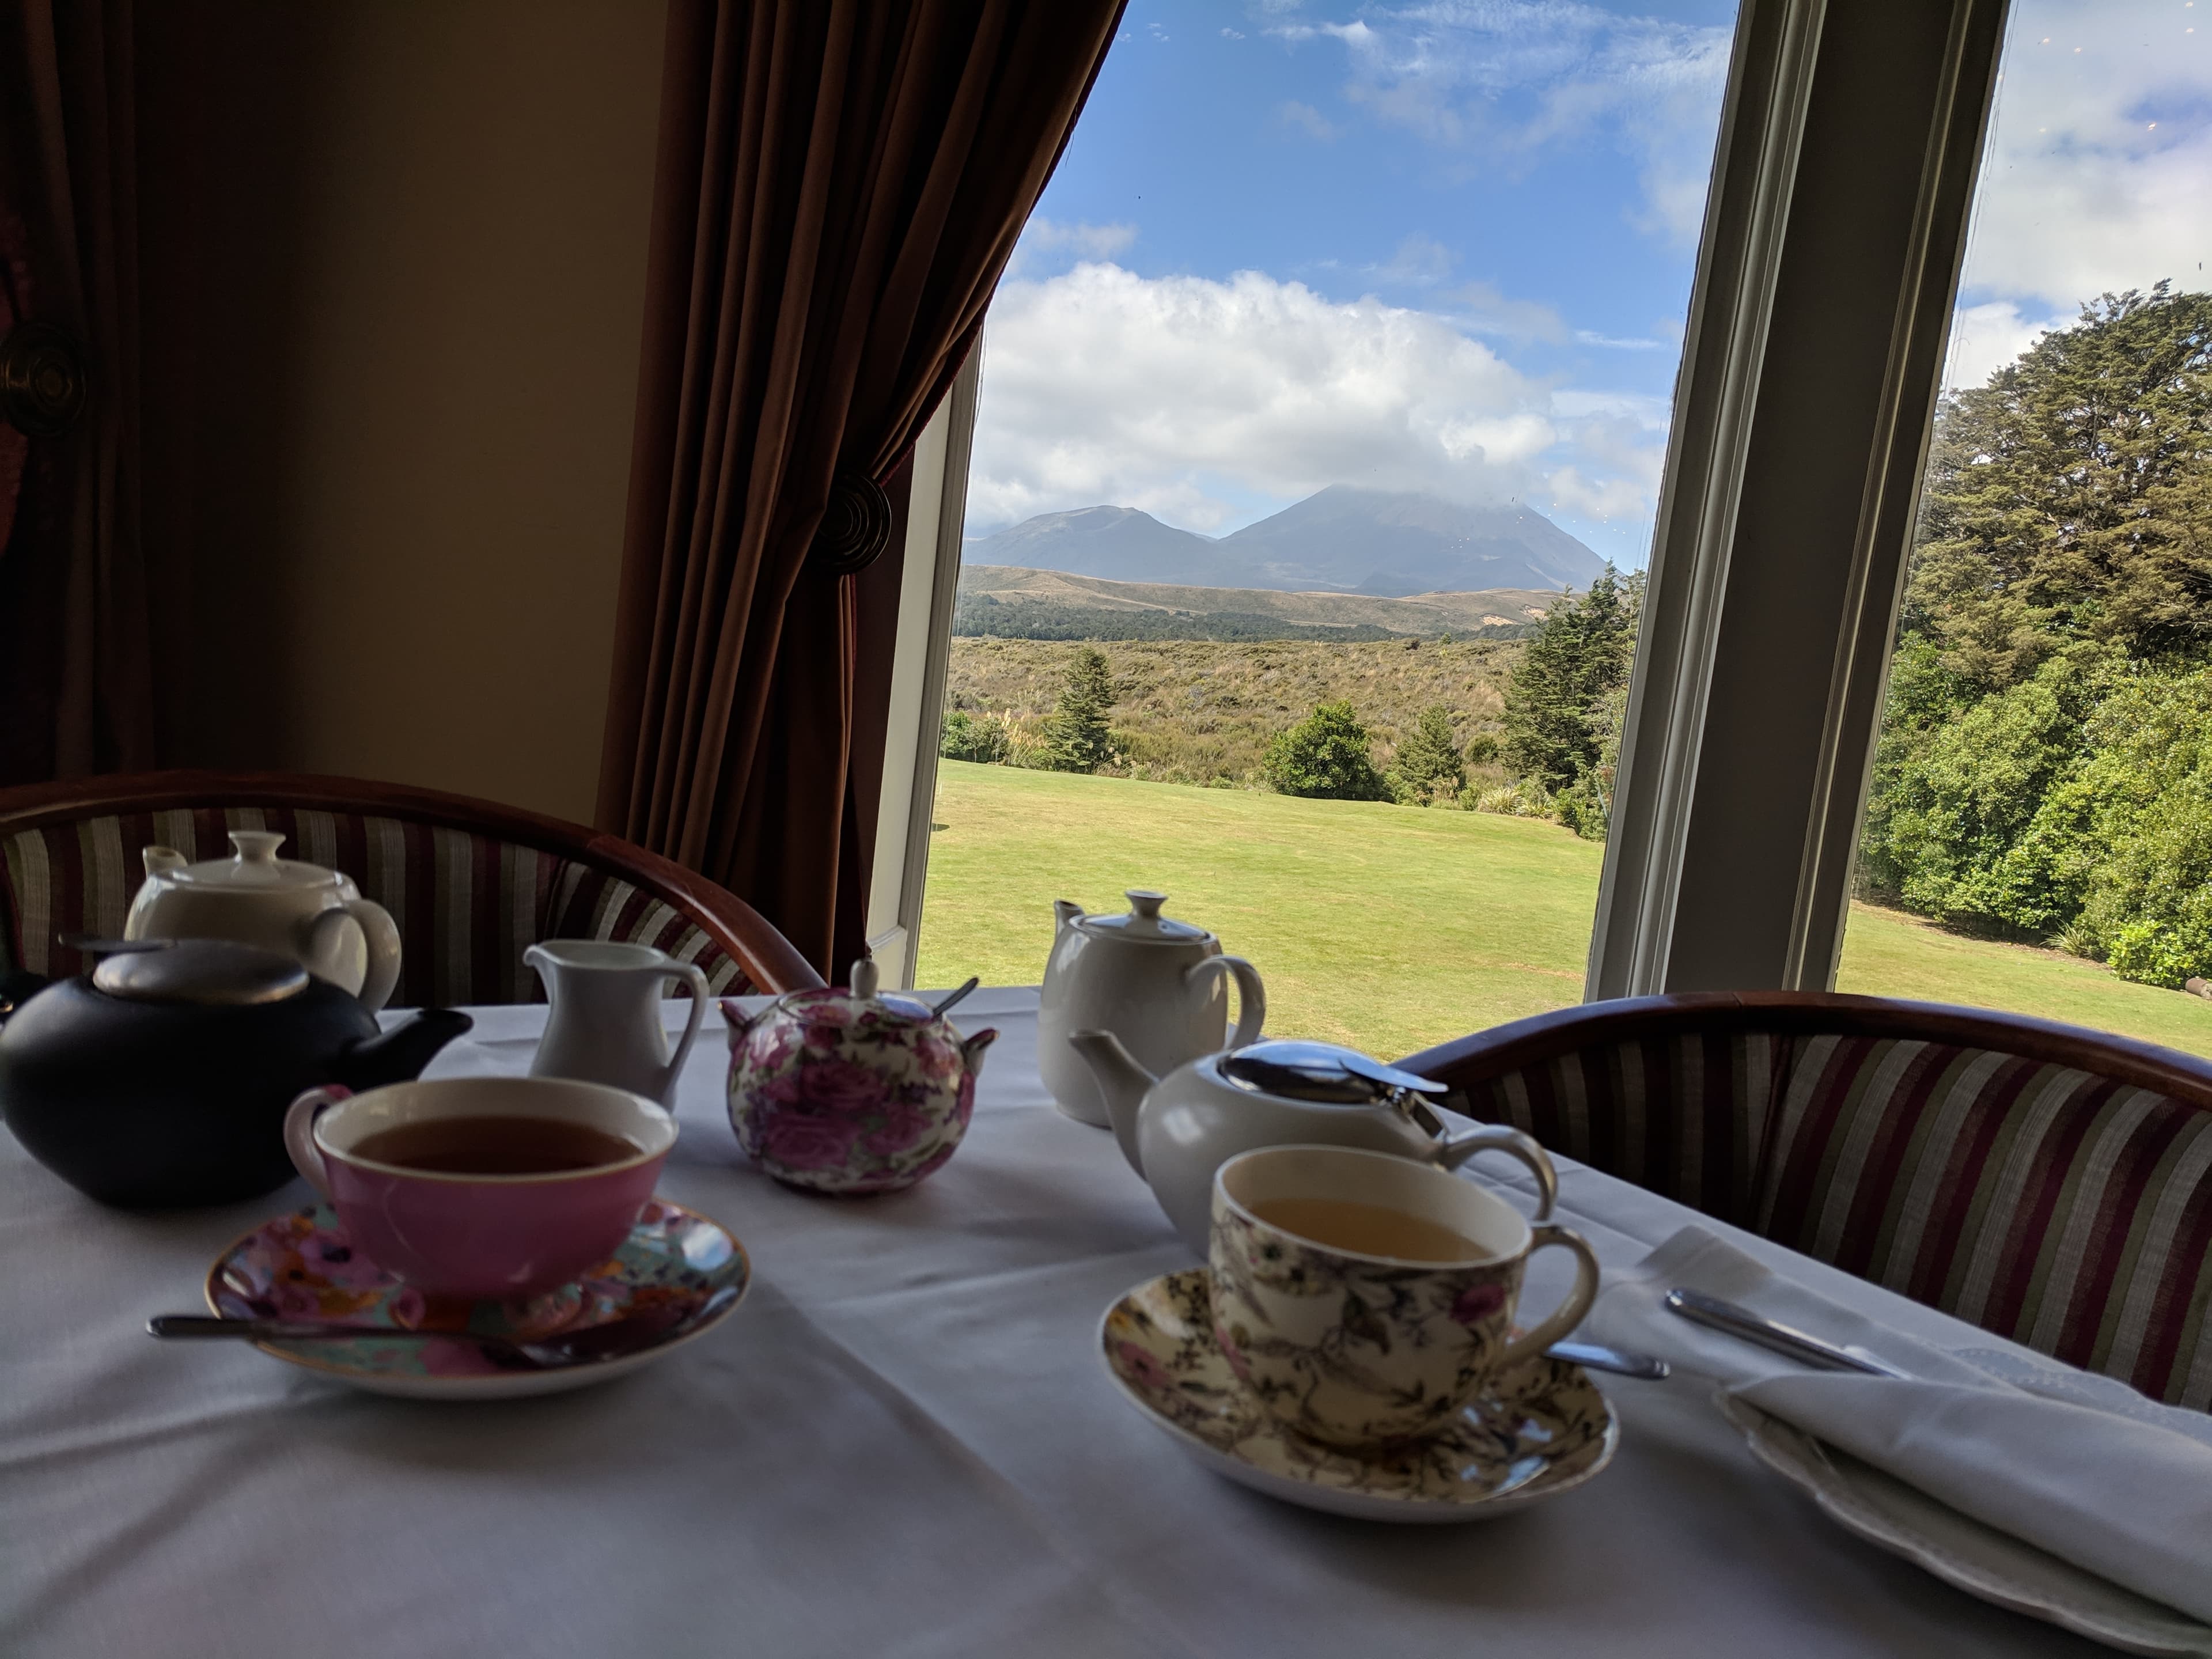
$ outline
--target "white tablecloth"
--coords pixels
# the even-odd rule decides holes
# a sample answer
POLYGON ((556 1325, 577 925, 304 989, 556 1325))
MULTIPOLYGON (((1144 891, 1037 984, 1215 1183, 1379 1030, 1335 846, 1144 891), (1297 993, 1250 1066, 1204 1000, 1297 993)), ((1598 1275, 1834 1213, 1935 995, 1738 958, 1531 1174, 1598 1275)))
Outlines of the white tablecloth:
MULTIPOLYGON (((305 1190, 224 1210, 146 1218, 103 1211, 36 1166, 0 1133, 0 1653, 18 1659, 459 1656, 1258 1655, 1796 1656, 2097 1653, 2077 1638, 1982 1604, 1841 1532, 1747 1453, 1695 1383, 1604 1381, 1625 1426, 1614 1465, 1590 1486, 1517 1516, 1474 1528, 1403 1528, 1346 1521, 1278 1504, 1204 1473, 1122 1402, 1095 1358, 1096 1322, 1121 1291, 1188 1259, 1109 1138, 1054 1112, 1036 1076, 1033 991, 983 991, 962 1007, 963 1027, 998 1026, 969 1137, 949 1165, 910 1194, 854 1201, 811 1198, 779 1188, 744 1164, 723 1115, 720 1019, 712 1017, 680 1088, 683 1134, 661 1190, 730 1224, 750 1250, 758 1277, 749 1302, 719 1331, 628 1380, 559 1397, 471 1407, 389 1401, 351 1392, 240 1347, 157 1346, 141 1330, 149 1313, 196 1309, 208 1262, 228 1241, 305 1190)), ((1588 1170, 1564 1167, 1561 1208, 1610 1267, 1626 1267, 1691 1217, 1679 1206, 1588 1170)), ((1756 1255, 1841 1301, 1952 1348, 2005 1346, 1954 1321, 1714 1223, 1756 1255)), ((431 1074, 523 1069, 544 1010, 488 1009, 431 1074)), ((1557 1293, 1550 1252, 1533 1273, 1532 1301, 1557 1293)))

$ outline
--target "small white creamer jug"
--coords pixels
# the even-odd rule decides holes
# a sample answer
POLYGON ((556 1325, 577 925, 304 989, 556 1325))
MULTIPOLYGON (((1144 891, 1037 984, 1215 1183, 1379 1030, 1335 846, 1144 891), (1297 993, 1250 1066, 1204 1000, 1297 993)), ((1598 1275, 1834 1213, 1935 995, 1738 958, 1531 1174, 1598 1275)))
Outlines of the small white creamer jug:
POLYGON ((550 1006, 547 1024, 530 1069, 531 1075, 574 1079, 622 1088, 668 1107, 709 1000, 708 983, 702 970, 651 946, 609 941, 553 940, 531 945, 524 953, 524 962, 537 971, 547 989, 550 1006), (672 1056, 660 1012, 663 990, 669 980, 681 980, 691 992, 691 1014, 672 1056))

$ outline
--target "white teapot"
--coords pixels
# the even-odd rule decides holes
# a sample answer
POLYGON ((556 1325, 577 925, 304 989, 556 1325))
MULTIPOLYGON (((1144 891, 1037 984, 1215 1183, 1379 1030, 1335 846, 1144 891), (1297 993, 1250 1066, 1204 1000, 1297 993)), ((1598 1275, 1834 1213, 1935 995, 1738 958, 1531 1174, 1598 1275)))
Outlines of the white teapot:
POLYGON ((1231 1046, 1242 1047, 1257 1039, 1265 1015, 1264 989, 1257 971, 1243 957, 1224 955, 1217 936, 1201 927, 1161 915, 1165 896, 1155 890, 1130 890, 1131 913, 1092 916, 1068 900, 1055 902, 1056 932, 1042 982, 1037 1030, 1039 1073, 1062 1112, 1083 1122, 1106 1128, 1113 1120, 1091 1066, 1068 1045, 1073 1032, 1094 1030, 1114 1033, 1139 1063, 1158 1073, 1223 1048, 1227 1025, 1227 999, 1223 980, 1236 979, 1241 1012, 1231 1046))
POLYGON ((1158 1079, 1134 1060, 1115 1035, 1079 1030, 1071 1042, 1098 1078, 1121 1147, 1188 1245, 1200 1257, 1207 1255, 1213 1176, 1222 1162, 1245 1151, 1278 1145, 1336 1145, 1392 1153, 1449 1169, 1483 1152, 1502 1151, 1525 1164, 1538 1182, 1540 1218, 1549 1214, 1556 1198, 1556 1176, 1539 1143, 1510 1126, 1488 1125, 1452 1137, 1425 1097, 1444 1093, 1447 1086, 1329 1043, 1279 1040, 1200 1057, 1158 1079))
POLYGON ((386 909, 362 896, 351 878, 316 866, 276 857, 285 836, 273 832, 232 831, 233 858, 189 863, 173 848, 149 845, 142 850, 147 877, 131 905, 125 928, 125 939, 222 939, 259 946, 293 957, 311 973, 356 995, 372 1012, 386 1005, 396 984, 401 964, 401 936, 386 909))

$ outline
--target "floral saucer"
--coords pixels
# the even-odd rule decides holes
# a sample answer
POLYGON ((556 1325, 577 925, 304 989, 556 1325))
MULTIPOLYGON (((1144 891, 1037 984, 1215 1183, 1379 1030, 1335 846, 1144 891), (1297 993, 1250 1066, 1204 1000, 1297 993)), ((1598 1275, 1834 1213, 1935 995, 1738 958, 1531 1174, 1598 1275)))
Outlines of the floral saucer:
POLYGON ((717 1326, 742 1300, 750 1277, 749 1257, 735 1237, 717 1223, 680 1205, 655 1198, 648 1201, 616 1255, 576 1283, 527 1302, 503 1303, 428 1297, 352 1251, 332 1208, 320 1204, 273 1218, 228 1247, 210 1269, 204 1292, 211 1310, 226 1317, 267 1317, 453 1331, 453 1340, 360 1338, 255 1342, 273 1357, 371 1392, 418 1398, 489 1400, 560 1392, 613 1379, 651 1363, 717 1326), (695 1309, 704 1316, 677 1335, 641 1335, 637 1348, 543 1370, 506 1370, 488 1358, 472 1335, 532 1342, 650 1311, 695 1309))
POLYGON ((1546 1358, 1515 1369, 1440 1434, 1366 1455, 1354 1455, 1307 1440, 1269 1418, 1234 1376, 1213 1340, 1206 1271, 1191 1268, 1161 1276, 1132 1290, 1108 1310, 1101 1326, 1101 1356, 1128 1400, 1204 1465, 1231 1480, 1293 1504, 1347 1516, 1401 1522, 1448 1523, 1490 1519, 1583 1484, 1607 1465, 1619 1443, 1619 1425, 1604 1397, 1577 1365, 1546 1358))

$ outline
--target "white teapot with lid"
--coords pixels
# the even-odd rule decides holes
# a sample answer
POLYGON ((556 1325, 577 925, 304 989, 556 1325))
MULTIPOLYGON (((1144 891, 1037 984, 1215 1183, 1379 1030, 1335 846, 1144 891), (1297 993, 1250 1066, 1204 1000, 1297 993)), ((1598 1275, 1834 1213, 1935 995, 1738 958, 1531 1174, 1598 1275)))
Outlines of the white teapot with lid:
POLYGON ((388 912, 362 896, 350 877, 319 866, 276 857, 282 833, 229 831, 234 857, 188 864, 180 852, 163 846, 143 848, 147 878, 132 902, 125 927, 125 939, 222 939, 256 945, 293 957, 311 973, 356 995, 372 1012, 386 1005, 396 984, 401 963, 401 937, 388 912))
POLYGON ((1162 915, 1165 895, 1150 890, 1129 890, 1130 913, 1092 916, 1068 900, 1055 902, 1056 935, 1043 974, 1038 1022, 1038 1063, 1042 1079, 1064 1114, 1098 1127, 1111 1127, 1112 1115, 1091 1066, 1067 1042, 1077 1030, 1113 1032, 1139 1063, 1157 1074, 1223 1048, 1227 1028, 1226 978, 1237 983, 1241 1012, 1230 1047, 1242 1047, 1257 1039, 1265 1015, 1265 992, 1258 971, 1243 957, 1224 955, 1218 938, 1202 927, 1162 915))
POLYGON ((1556 1200, 1556 1173, 1537 1141, 1509 1125, 1484 1125, 1452 1135, 1431 1101, 1449 1092, 1446 1085, 1333 1044, 1279 1039, 1193 1060, 1161 1076, 1138 1063, 1116 1036, 1087 1030, 1073 1034, 1073 1045, 1098 1077, 1121 1150, 1191 1250, 1207 1255, 1214 1173, 1231 1157, 1260 1147, 1293 1145, 1342 1146, 1383 1152, 1449 1169, 1483 1152, 1502 1152, 1523 1162, 1537 1180, 1539 1221, 1547 1218, 1556 1200))

